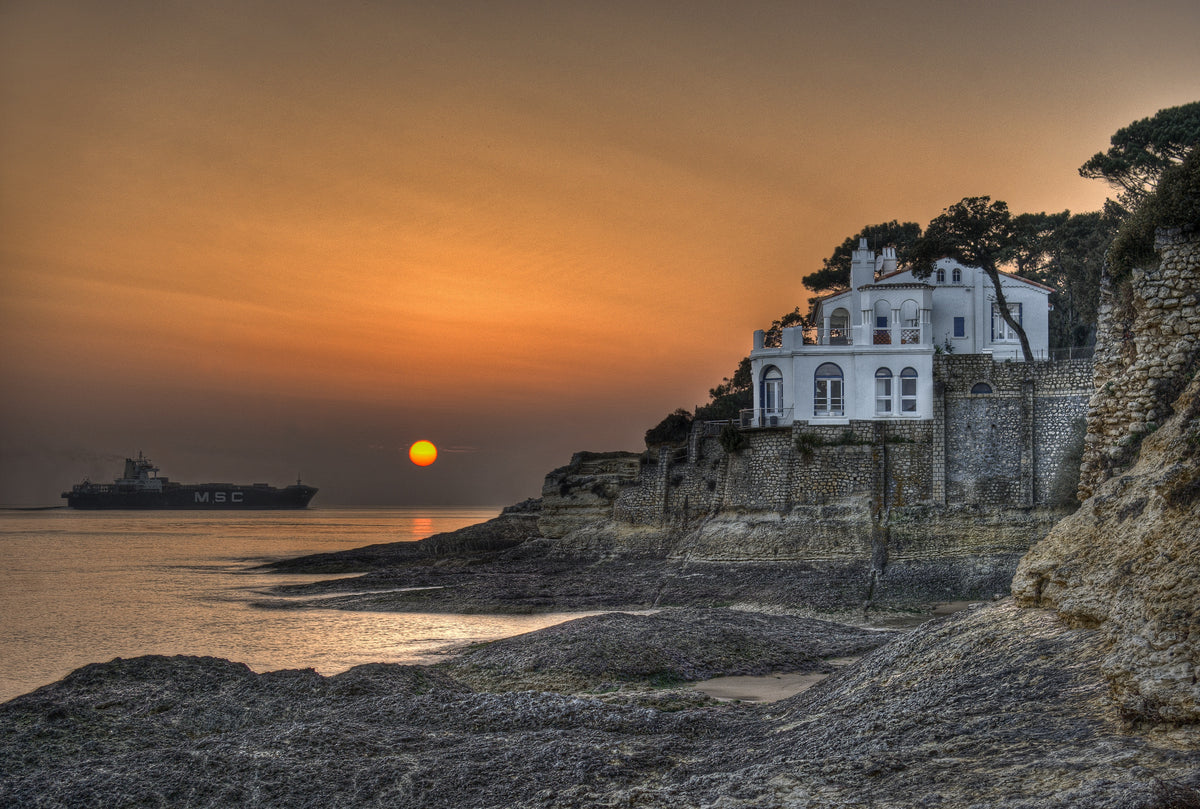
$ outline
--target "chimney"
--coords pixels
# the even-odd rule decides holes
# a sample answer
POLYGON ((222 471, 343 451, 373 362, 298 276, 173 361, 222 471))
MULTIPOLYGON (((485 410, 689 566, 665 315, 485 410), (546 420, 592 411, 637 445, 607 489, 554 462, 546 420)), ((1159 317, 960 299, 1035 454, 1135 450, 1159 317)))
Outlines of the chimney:
POLYGON ((856 289, 864 285, 873 283, 875 272, 875 256, 873 251, 867 248, 867 238, 860 238, 858 248, 852 253, 851 274, 851 288, 856 289))
POLYGON ((897 260, 895 246, 885 246, 882 252, 882 263, 881 274, 886 275, 896 271, 897 267, 897 260))

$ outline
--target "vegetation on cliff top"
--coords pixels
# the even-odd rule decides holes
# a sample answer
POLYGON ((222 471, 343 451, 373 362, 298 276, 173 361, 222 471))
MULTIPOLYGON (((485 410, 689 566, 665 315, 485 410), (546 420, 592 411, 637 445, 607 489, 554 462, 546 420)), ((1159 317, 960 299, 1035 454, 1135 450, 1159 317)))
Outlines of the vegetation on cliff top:
MULTIPOLYGON (((1119 200, 1109 200, 1102 211, 1010 214, 1006 203, 986 197, 968 197, 945 210, 924 232, 918 223, 895 221, 867 225, 835 247, 820 270, 802 277, 803 284, 814 292, 831 294, 849 287, 851 254, 863 237, 874 250, 888 245, 896 248, 898 269, 927 268, 931 256, 950 255, 986 270, 997 281, 989 265, 1051 287, 1050 346, 1052 350, 1092 345, 1094 338, 1101 277, 1107 265, 1117 281, 1134 266, 1155 261, 1154 234, 1155 228, 1200 226, 1199 158, 1193 151, 1200 142, 1200 101, 1165 109, 1121 129, 1112 136, 1110 150, 1093 155, 1078 171, 1083 177, 1103 179, 1120 191, 1119 200), (969 237, 976 231, 974 247, 969 237)), ((693 421, 736 419, 741 410, 752 407, 754 389, 748 356, 740 361, 734 373, 709 391, 709 401, 690 411, 680 408, 646 433, 647 444, 681 443, 693 421)), ((779 346, 783 328, 800 326, 809 331, 817 297, 811 297, 807 315, 798 306, 776 319, 764 332, 764 346, 779 346)))

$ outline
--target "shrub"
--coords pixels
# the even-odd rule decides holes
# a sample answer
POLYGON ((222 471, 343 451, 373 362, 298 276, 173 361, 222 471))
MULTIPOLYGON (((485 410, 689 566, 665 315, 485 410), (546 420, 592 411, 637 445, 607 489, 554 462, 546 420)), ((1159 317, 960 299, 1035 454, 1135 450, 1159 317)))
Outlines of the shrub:
POLYGON ((651 446, 667 444, 678 444, 686 442, 689 436, 692 424, 694 419, 691 413, 685 409, 680 408, 667 416, 656 426, 646 431, 645 436, 645 442, 647 446, 651 446))
POLYGON ((800 433, 796 435, 794 442, 797 452, 806 459, 810 459, 816 447, 824 446, 824 442, 820 437, 815 434, 809 433, 800 433))
POLYGON ((718 441, 727 454, 733 454, 742 450, 747 444, 747 440, 741 431, 734 424, 728 424, 721 428, 718 441))

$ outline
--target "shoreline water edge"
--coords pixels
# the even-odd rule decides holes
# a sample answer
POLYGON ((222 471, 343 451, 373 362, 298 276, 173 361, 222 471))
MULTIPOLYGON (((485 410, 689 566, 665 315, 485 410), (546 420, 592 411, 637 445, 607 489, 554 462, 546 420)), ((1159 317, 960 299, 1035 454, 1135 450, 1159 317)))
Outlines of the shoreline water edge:
POLYGON ((12 765, 0 779, 0 802, 68 806, 99 796, 186 805, 316 806, 337 803, 447 807, 572 806, 846 806, 886 794, 887 805, 1044 806, 1047 798, 1097 806, 1155 806, 1166 794, 1185 794, 1199 779, 1194 727, 1169 726, 1139 736, 1107 702, 1102 633, 1069 625, 1049 609, 1020 608, 1012 598, 940 609, 914 602, 864 611, 856 574, 841 588, 819 564, 691 562, 673 559, 564 557, 532 532, 539 506, 531 501, 506 509, 493 520, 415 542, 389 543, 272 562, 261 570, 331 577, 274 587, 253 602, 258 608, 483 613, 600 612, 523 635, 466 647, 434 665, 367 664, 327 678, 305 669, 256 674, 241 664, 215 658, 150 656, 88 665, 56 683, 0 705, 1 753, 12 765))

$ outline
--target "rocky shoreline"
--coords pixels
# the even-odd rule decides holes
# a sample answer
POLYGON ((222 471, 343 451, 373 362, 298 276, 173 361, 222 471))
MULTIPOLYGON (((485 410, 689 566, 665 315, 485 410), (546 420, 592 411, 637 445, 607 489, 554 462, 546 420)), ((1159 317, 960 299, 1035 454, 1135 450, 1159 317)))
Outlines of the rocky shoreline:
POLYGON ((880 632, 800 618, 721 610, 671 610, 653 615, 595 616, 480 647, 438 666, 367 665, 327 678, 308 670, 255 674, 241 664, 209 658, 147 657, 86 666, 58 682, 0 706, 0 804, 78 807, 82 805, 536 807, 615 806, 679 807, 852 806, 1129 807, 1188 806, 1200 781, 1194 731, 1169 725, 1134 734, 1107 697, 1102 633, 1070 627, 1050 610, 1018 609, 1010 600, 931 622, 909 633, 880 632), (821 671, 833 656, 876 649, 795 698, 763 705, 714 702, 683 684, 718 673, 753 672, 769 666, 821 671))
MULTIPOLYGON (((360 574, 302 584, 276 586, 255 601, 257 607, 281 609, 322 608, 400 612, 517 613, 742 606, 758 610, 779 610, 859 624, 887 625, 891 621, 931 616, 935 604, 953 600, 992 600, 1007 594, 1008 578, 987 573, 976 577, 976 586, 964 590, 958 583, 970 576, 954 577, 955 585, 934 593, 924 581, 907 589, 897 574, 886 598, 873 598, 864 583, 870 580, 871 560, 798 560, 716 561, 664 555, 630 554, 583 555, 563 553, 559 542, 537 534, 538 501, 527 501, 487 522, 414 542, 398 542, 278 561, 264 566, 267 571, 303 574, 360 574)), ((1010 568, 1015 568, 1019 555, 1013 554, 1010 568)))

